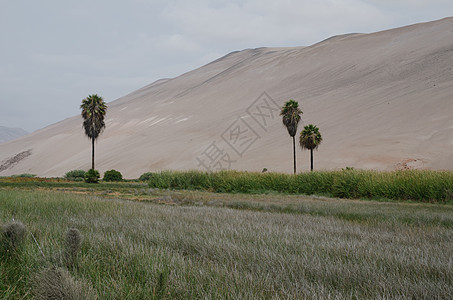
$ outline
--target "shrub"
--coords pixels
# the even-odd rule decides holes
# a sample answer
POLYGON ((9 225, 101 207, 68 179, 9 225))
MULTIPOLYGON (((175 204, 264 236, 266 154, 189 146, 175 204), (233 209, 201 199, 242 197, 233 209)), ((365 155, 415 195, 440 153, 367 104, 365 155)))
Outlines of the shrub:
POLYGON ((99 181, 100 175, 99 171, 98 171, 94 169, 91 169, 85 173, 85 182, 88 183, 98 183, 99 181))
POLYGON ((83 170, 72 170, 68 172, 67 172, 64 177, 69 180, 77 181, 81 181, 84 180, 86 172, 83 170))
POLYGON ((2 254, 7 256, 14 255, 18 253, 22 250, 25 237, 25 227, 23 223, 16 221, 12 221, 12 222, 5 224, 2 229, 1 244, 2 248, 1 250, 2 254))
POLYGON ((106 181, 122 181, 123 178, 121 173, 119 171, 113 170, 109 170, 104 173, 104 177, 103 180, 106 181))
POLYGON ((152 176, 153 178, 154 173, 150 172, 145 172, 147 173, 144 173, 140 176, 138 180, 141 181, 147 181, 151 180, 152 176))

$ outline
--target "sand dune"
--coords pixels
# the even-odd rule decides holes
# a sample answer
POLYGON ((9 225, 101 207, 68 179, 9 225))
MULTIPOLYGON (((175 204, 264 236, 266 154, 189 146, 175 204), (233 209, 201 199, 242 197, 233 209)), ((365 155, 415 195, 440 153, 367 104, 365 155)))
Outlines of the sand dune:
MULTIPOLYGON (((317 124, 325 140, 315 154, 315 169, 334 169, 349 166, 359 168, 389 170, 401 168, 453 169, 453 17, 371 34, 357 34, 337 36, 308 47, 250 49, 231 53, 202 67, 175 78, 158 81, 110 103, 106 119, 106 129, 96 144, 96 168, 103 172, 110 169, 120 170, 126 178, 135 178, 144 172, 168 169, 211 169, 225 168, 260 171, 266 167, 269 171, 292 172, 292 144, 277 111, 288 99, 295 99, 301 104, 303 112, 301 128, 308 123, 317 124)), ((90 165, 90 142, 83 134, 81 116, 75 116, 18 139, 0 145, 0 176, 22 173, 33 173, 42 176, 61 176, 71 169, 88 169, 90 165), (23 152, 30 154, 7 166, 6 162, 23 152)), ((298 171, 309 170, 309 152, 298 149, 298 171)))

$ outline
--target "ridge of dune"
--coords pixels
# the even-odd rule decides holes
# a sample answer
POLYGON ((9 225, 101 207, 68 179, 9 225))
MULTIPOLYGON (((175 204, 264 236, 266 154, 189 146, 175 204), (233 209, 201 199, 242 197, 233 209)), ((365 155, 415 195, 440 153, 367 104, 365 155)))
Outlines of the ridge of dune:
MULTIPOLYGON (((304 113, 298 131, 311 122, 319 127, 324 140, 315 154, 315 169, 334 169, 348 166, 365 169, 391 170, 400 168, 453 169, 453 46, 453 17, 436 21, 412 25, 369 34, 350 34, 333 37, 307 47, 261 48, 232 52, 208 64, 174 78, 160 80, 109 103, 106 118, 106 129, 96 143, 96 168, 103 172, 110 169, 120 170, 126 178, 136 178, 145 172, 169 169, 205 169, 214 150, 222 160, 210 167, 226 167, 237 170, 292 172, 292 143, 278 115, 278 109, 289 99, 298 100, 304 113), (236 133, 246 131, 241 137, 236 133)), ((90 142, 83 134, 81 116, 75 116, 44 128, 24 137, 0 145, 0 176, 23 173, 31 173, 43 176, 61 176, 72 169, 88 169, 90 165, 90 142), (24 152, 28 154, 7 168, 1 168, 10 159, 24 152)), ((309 170, 309 152, 298 149, 298 171, 309 170)))

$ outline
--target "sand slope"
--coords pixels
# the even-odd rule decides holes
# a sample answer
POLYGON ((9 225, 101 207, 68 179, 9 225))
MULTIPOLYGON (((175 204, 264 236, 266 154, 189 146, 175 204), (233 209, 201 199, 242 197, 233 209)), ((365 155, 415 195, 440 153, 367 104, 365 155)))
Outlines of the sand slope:
MULTIPOLYGON (((310 123, 317 124, 325 140, 315 154, 315 169, 333 169, 347 166, 388 170, 402 168, 453 169, 453 17, 441 20, 370 34, 354 34, 334 37, 308 47, 251 49, 231 53, 209 64, 175 78, 162 80, 144 87, 109 104, 106 121, 107 128, 96 144, 96 168, 103 172, 110 169, 120 170, 126 178, 135 178, 144 172, 168 169, 213 169, 226 168, 261 171, 264 167, 271 171, 292 172, 292 144, 278 114, 278 108, 291 98, 300 102, 304 113, 302 126, 310 123)), ((21 173, 32 173, 44 176, 61 176, 71 169, 88 169, 90 165, 90 142, 83 134, 81 116, 75 116, 13 141, 0 144, 0 176, 21 173)), ((305 171, 309 169, 309 152, 298 149, 298 170, 305 171)))

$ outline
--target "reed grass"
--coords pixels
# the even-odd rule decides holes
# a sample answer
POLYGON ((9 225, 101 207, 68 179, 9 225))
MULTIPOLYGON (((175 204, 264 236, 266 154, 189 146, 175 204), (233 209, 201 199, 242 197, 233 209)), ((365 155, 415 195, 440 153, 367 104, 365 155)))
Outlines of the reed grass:
POLYGON ((164 189, 202 190, 218 192, 237 193, 265 193, 274 192, 291 194, 324 195, 342 198, 363 199, 376 199, 409 200, 426 202, 453 203, 453 172, 447 171, 409 170, 388 172, 344 169, 337 171, 321 171, 302 173, 295 175, 276 173, 264 173, 225 171, 211 173, 196 171, 164 171, 157 173, 153 173, 149 182, 150 187, 164 189))

